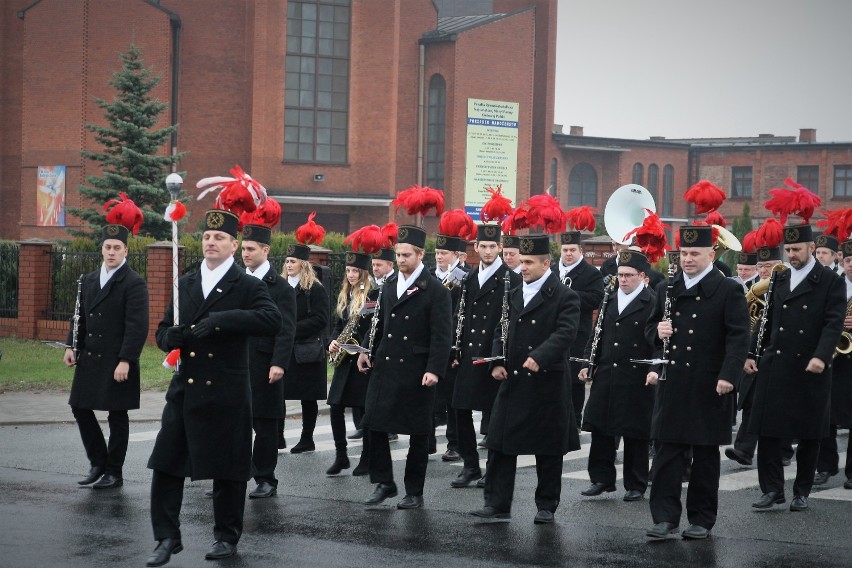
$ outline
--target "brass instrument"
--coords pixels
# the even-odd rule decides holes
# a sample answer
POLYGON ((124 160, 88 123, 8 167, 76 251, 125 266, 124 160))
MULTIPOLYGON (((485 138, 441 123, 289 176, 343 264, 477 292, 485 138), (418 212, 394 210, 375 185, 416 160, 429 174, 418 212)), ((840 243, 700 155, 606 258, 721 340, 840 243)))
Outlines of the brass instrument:
MULTIPOLYGON (((770 278, 760 280, 752 285, 746 293, 745 297, 747 302, 751 325, 751 331, 754 332, 761 317, 766 304, 764 299, 770 283, 770 278)), ((779 263, 773 267, 773 271, 780 272, 786 269, 784 265, 779 263)))
POLYGON ((354 336, 360 319, 360 312, 356 312, 350 316, 346 324, 336 340, 340 345, 338 352, 330 353, 328 357, 328 363, 334 367, 339 367, 346 359, 351 354, 344 349, 344 345, 360 345, 354 336))
POLYGON ((589 357, 588 359, 569 357, 570 361, 585 363, 588 365, 588 378, 593 378, 596 368, 596 362, 598 346, 600 339, 605 314, 610 295, 617 283, 617 278, 612 275, 607 275, 604 280, 604 295, 598 311, 598 315, 593 335, 589 357))
POLYGON ((74 314, 72 319, 73 323, 72 332, 72 343, 71 347, 75 362, 79 354, 78 340, 79 332, 79 327, 81 304, 82 284, 83 274, 80 274, 77 280, 77 290, 74 314))
MULTIPOLYGON (((852 353, 852 334, 845 330, 841 334, 833 354, 833 358, 839 355, 847 355, 852 353)), ((847 303, 845 314, 847 317, 852 316, 852 298, 847 303)))
POLYGON ((462 269, 458 266, 457 266, 451 270, 449 270, 445 277, 441 280, 442 285, 451 291, 457 287, 465 277, 467 273, 462 269))

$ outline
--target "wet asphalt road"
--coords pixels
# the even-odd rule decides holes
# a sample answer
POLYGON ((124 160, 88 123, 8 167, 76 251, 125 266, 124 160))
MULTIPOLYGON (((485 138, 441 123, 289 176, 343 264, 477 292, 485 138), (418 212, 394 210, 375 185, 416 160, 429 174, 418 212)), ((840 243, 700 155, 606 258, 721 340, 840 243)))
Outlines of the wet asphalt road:
MULTIPOLYGON (((651 524, 647 501, 623 503, 623 489, 597 498, 581 498, 578 493, 589 483, 582 479, 586 458, 565 456, 562 501, 553 526, 533 526, 535 468, 523 467, 518 473, 512 521, 496 523, 477 522, 468 512, 482 506, 481 490, 448 488, 460 467, 441 462, 438 455, 431 457, 425 493, 425 510, 397 511, 394 498, 370 510, 359 503, 373 491, 368 481, 348 474, 332 478, 323 475, 334 456, 326 417, 321 417, 316 438, 319 451, 303 455, 281 454, 278 464, 279 496, 266 500, 250 500, 246 505, 245 530, 236 557, 217 563, 202 560, 212 540, 212 506, 202 492, 213 485, 209 480, 187 484, 182 515, 184 552, 174 556, 169 566, 414 566, 691 566, 770 567, 793 566, 852 566, 852 491, 842 489, 842 473, 812 495, 810 512, 790 513, 785 506, 766 512, 755 512, 749 505, 760 495, 756 486, 747 486, 754 472, 722 458, 723 486, 718 523, 708 541, 686 542, 677 537, 662 543, 648 544, 643 533, 651 524)), ((0 426, 0 567, 142 566, 154 546, 148 514, 149 471, 144 466, 153 444, 157 423, 133 423, 122 489, 97 491, 75 484, 88 469, 74 424, 0 426)), ((400 488, 407 438, 393 443, 395 471, 400 488)), ((290 445, 298 438, 299 421, 287 420, 290 445)), ((348 450, 355 466, 360 448, 356 441, 348 450)), ((838 440, 844 452, 848 438, 838 440)))

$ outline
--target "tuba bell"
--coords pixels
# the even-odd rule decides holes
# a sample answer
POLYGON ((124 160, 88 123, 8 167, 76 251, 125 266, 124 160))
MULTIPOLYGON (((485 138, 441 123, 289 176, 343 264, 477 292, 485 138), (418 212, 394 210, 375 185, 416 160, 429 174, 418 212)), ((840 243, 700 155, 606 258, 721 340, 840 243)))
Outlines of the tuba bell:
POLYGON ((642 224, 647 215, 646 210, 656 214, 656 206, 653 197, 647 189, 637 184, 628 184, 618 188, 607 201, 604 213, 604 222, 607 234, 616 242, 623 245, 629 243, 630 239, 625 239, 625 235, 642 224))
POLYGON ((713 224, 712 227, 718 230, 717 244, 713 246, 714 250, 720 250, 721 248, 722 253, 728 250, 736 252, 742 251, 742 246, 738 238, 730 231, 720 225, 713 224))

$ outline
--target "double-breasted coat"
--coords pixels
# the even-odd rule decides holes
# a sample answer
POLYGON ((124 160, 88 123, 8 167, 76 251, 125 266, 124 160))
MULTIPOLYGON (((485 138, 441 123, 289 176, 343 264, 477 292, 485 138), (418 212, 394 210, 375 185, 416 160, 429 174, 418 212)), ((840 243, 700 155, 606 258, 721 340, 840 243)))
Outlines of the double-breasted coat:
POLYGON ((269 384, 269 371, 271 366, 277 366, 285 369, 285 377, 289 367, 295 334, 295 316, 296 310, 295 291, 283 277, 270 268, 262 280, 266 285, 270 296, 281 315, 282 323, 276 336, 254 336, 249 339, 249 359, 252 394, 252 414, 254 418, 281 419, 285 413, 283 393, 283 379, 269 384))
POLYGON ((489 357, 492 351, 494 331, 499 325, 502 309, 505 285, 505 274, 509 274, 509 290, 521 284, 521 276, 508 269, 504 263, 490 276, 480 288, 477 270, 473 271, 466 277, 464 285, 465 297, 465 309, 462 333, 460 344, 459 364, 456 368, 456 377, 452 401, 453 408, 468 410, 491 410, 500 383, 493 379, 488 365, 473 365, 475 357, 489 357))
POLYGON ((843 354, 836 357, 833 364, 832 371, 831 409, 830 422, 832 424, 848 428, 852 427, 852 356, 848 354, 843 354))
MULTIPOLYGON (((583 259, 567 274, 571 279, 570 288, 578 295, 580 302, 580 315, 576 337, 570 347, 571 353, 574 357, 584 352, 585 347, 591 335, 593 326, 593 312, 598 309, 603 297, 604 290, 602 274, 592 265, 583 259)), ((569 363, 568 372, 571 382, 582 383, 577 377, 581 365, 577 363, 569 363)), ((550 267, 559 279, 559 260, 550 267)))
MULTIPOLYGON (((138 409, 140 405, 140 373, 139 358, 147 337, 149 321, 148 291, 145 280, 126 264, 118 268, 104 286, 100 288, 100 270, 92 272, 83 277, 81 292, 80 318, 78 328, 78 354, 69 401, 70 406, 93 410, 121 410, 138 409), (115 369, 122 360, 129 363, 128 379, 120 383, 114 380, 115 369)), ((67 345, 72 345, 73 321, 66 340, 67 345)))
MULTIPOLYGON (((731 443, 731 423, 736 392, 748 349, 749 333, 749 317, 741 286, 713 269, 691 288, 685 289, 682 271, 678 271, 673 281, 671 318, 674 334, 670 340, 669 362, 665 380, 659 381, 656 390, 651 432, 651 438, 664 442, 693 445, 725 445, 731 443), (735 391, 721 396, 716 393, 718 379, 723 379, 734 385, 735 391)), ((655 304, 646 326, 646 337, 658 347, 654 357, 660 357, 662 342, 658 337, 657 325, 663 318, 667 287, 667 281, 657 287, 655 304)), ((651 369, 660 373, 660 367, 651 369)))
MULTIPOLYGON (((370 373, 361 373, 357 367, 358 354, 346 357, 340 365, 335 368, 328 394, 328 404, 349 407, 365 407, 367 389, 370 373)), ((354 337, 360 345, 366 347, 372 320, 371 314, 366 314, 359 317, 354 333, 354 337)), ((337 316, 331 339, 337 339, 349 320, 349 305, 343 318, 337 316)), ((378 296, 378 289, 373 289, 368 294, 368 301, 375 302, 378 296)))
MULTIPOLYGON (((790 269, 777 274, 768 323, 769 337, 758 365, 758 372, 754 384, 754 399, 748 431, 766 437, 809 439, 820 439, 829 435, 832 371, 832 356, 843 327, 846 299, 844 282, 828 268, 817 263, 792 292, 790 286, 790 269), (804 370, 813 357, 821 359, 826 365, 824 371, 818 375, 804 370)), ((756 343, 756 333, 752 345, 756 343)))
MULTIPOLYGON (((646 359, 652 356, 654 348, 646 339, 645 326, 656 302, 656 294, 649 288, 644 288, 619 314, 618 309, 618 289, 612 291, 609 295, 595 358, 596 368, 583 416, 583 430, 600 433, 611 436, 623 436, 640 439, 649 439, 653 404, 653 389, 646 386, 647 365, 631 362, 630 359, 646 359)), ((590 339, 584 355, 587 360, 590 356, 592 339, 590 339)))
MULTIPOLYGON (((147 466, 174 476, 196 479, 222 479, 246 481, 250 478, 252 443, 252 403, 249 370, 248 342, 251 335, 274 336, 281 328, 281 315, 269 296, 267 285, 233 265, 204 299, 200 271, 183 277, 179 281, 180 321, 185 330, 179 369, 173 376, 167 392, 161 427, 147 466), (211 319, 215 329, 208 337, 198 338, 191 334, 192 327, 204 319, 211 319)), ((158 346, 166 352, 175 346, 168 344, 168 330, 173 324, 173 309, 171 303, 158 327, 156 335, 158 346)))
MULTIPOLYGON (((440 410, 442 405, 445 407, 451 403, 453 398, 456 380, 459 368, 448 365, 446 374, 438 384, 436 390, 436 402, 440 410)), ((457 327, 459 306, 464 283, 459 283, 450 290, 451 302, 451 323, 452 341, 455 341, 455 334, 457 327)), ((465 281, 473 272, 468 264, 465 263, 459 263, 457 267, 466 272, 465 281)), ((435 274, 435 269, 429 270, 434 277, 440 281, 435 274)))
MULTIPOLYGON (((570 384, 566 370, 568 366, 568 349, 576 337, 580 314, 580 301, 578 295, 562 284, 556 274, 550 273, 540 290, 524 307, 522 285, 510 291, 508 344, 507 348, 508 360, 495 362, 492 366, 505 366, 509 378, 500 382, 493 407, 486 444, 487 448, 511 455, 561 455, 579 449, 580 445, 570 395, 570 384), (531 356, 541 368, 538 372, 533 372, 521 366, 531 356)), ((501 329, 498 325, 493 336, 492 355, 502 355, 501 329)))
POLYGON ((398 298, 397 293, 398 272, 386 281, 382 290, 380 318, 374 342, 374 363, 367 390, 365 415, 362 422, 370 430, 403 434, 427 435, 433 431, 432 418, 436 388, 421 385, 424 373, 431 372, 443 380, 449 365, 451 342, 451 300, 449 291, 425 269, 414 283, 398 298))
MULTIPOLYGON (((294 345, 309 343, 318 343, 324 351, 327 347, 326 335, 329 325, 329 297, 322 284, 316 282, 309 290, 305 290, 299 285, 295 286, 296 298, 296 324, 294 345)), ((327 363, 325 357, 321 361, 302 363, 296 362, 295 346, 291 355, 287 373, 282 380, 285 400, 325 400, 327 396, 327 363)))

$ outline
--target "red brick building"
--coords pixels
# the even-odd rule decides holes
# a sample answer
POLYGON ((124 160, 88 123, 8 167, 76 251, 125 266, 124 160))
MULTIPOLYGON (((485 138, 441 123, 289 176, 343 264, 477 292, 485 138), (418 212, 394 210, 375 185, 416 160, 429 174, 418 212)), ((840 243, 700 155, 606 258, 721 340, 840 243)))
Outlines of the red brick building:
MULTIPOLYGON (((80 157, 82 149, 98 149, 85 123, 105 123, 93 97, 112 99, 111 74, 121 66, 117 55, 132 43, 141 48, 145 62, 162 78, 155 95, 171 104, 162 124, 178 123, 179 132, 167 152, 189 152, 178 168, 187 172, 185 189, 209 175, 225 175, 236 162, 263 183, 284 208, 283 230, 294 228, 314 209, 327 229, 345 232, 369 222, 384 223, 393 215, 387 206, 397 191, 418 182, 445 189, 448 208, 464 206, 467 102, 469 98, 518 102, 517 200, 545 191, 551 180, 547 174, 558 153, 552 138, 557 0, 405 0, 249 0, 222 2, 201 0, 0 0, 0 216, 0 238, 67 238, 65 228, 38 226, 36 211, 36 173, 39 166, 66 165, 66 205, 84 206, 77 189, 86 176, 97 174, 97 165, 80 157)), ((196 218, 212 201, 192 206, 196 218)), ((69 215, 66 225, 73 228, 77 221, 69 215)))

